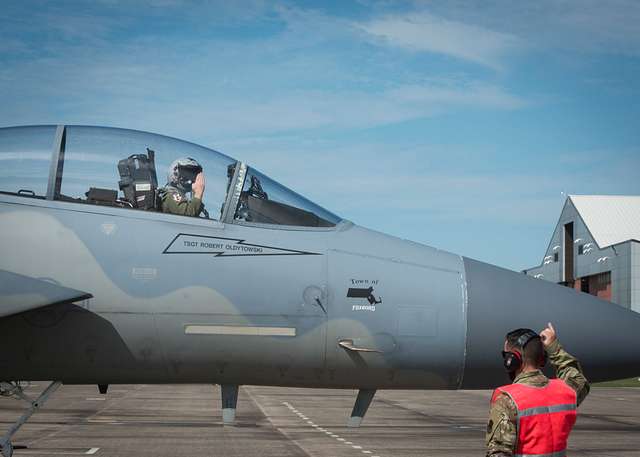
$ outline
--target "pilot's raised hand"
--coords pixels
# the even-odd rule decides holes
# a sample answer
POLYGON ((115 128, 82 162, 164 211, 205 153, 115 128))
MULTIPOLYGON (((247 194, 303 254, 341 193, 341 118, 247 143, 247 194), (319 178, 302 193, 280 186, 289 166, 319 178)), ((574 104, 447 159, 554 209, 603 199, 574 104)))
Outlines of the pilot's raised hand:
POLYGON ((204 174, 201 172, 196 176, 195 181, 192 185, 193 196, 201 200, 205 189, 205 179, 204 174))
POLYGON ((552 324, 549 321, 546 328, 540 332, 541 340, 545 348, 551 345, 557 338, 556 332, 552 324))

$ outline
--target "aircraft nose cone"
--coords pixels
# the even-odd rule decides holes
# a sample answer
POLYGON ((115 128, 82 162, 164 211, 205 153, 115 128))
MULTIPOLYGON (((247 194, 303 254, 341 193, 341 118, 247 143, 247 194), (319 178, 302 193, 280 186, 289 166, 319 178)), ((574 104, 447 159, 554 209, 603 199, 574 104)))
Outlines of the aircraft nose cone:
POLYGON ((539 333, 549 321, 554 324, 559 340, 565 349, 579 359, 590 382, 640 376, 640 314, 617 305, 554 283, 536 279, 484 263, 464 258, 467 287, 467 336, 465 365, 462 388, 491 388, 507 382, 500 352, 507 332, 520 327, 531 328, 539 333))

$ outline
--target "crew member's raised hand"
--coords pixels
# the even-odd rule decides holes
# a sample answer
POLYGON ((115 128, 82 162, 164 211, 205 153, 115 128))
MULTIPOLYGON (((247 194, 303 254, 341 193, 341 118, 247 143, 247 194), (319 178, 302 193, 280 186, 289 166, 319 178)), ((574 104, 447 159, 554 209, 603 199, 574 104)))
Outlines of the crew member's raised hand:
POLYGON ((193 193, 194 197, 199 198, 197 199, 202 199, 203 194, 205 189, 205 180, 204 176, 202 172, 200 172, 196 177, 195 181, 192 186, 193 193))
POLYGON ((541 340, 545 348, 553 343, 557 338, 556 332, 552 324, 549 321, 546 328, 540 332, 541 340))

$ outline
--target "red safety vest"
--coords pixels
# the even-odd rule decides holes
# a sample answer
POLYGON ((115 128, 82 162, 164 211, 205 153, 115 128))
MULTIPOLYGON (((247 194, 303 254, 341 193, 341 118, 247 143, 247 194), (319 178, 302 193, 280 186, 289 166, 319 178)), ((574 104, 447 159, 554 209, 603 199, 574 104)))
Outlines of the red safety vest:
POLYGON ((499 387, 494 391, 491 402, 493 404, 501 393, 507 394, 514 402, 517 408, 517 441, 515 457, 565 457, 569 434, 576 420, 576 392, 563 381, 558 379, 553 379, 544 387, 536 387, 517 383, 499 387))

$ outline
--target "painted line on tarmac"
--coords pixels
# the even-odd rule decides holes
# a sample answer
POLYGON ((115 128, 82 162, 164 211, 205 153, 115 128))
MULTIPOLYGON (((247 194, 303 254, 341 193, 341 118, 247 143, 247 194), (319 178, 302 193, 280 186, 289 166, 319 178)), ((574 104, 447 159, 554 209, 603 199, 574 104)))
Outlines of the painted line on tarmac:
POLYGON ((21 449, 17 450, 16 454, 23 455, 29 455, 40 456, 44 455, 51 456, 59 456, 57 455, 65 456, 94 455, 101 449, 97 447, 93 448, 88 448, 84 447, 86 448, 74 449, 70 448, 66 449, 62 448, 61 449, 49 448, 39 449, 41 448, 21 449))
MULTIPOLYGON (((363 446, 357 445, 352 442, 347 440, 339 435, 316 424, 312 421, 305 415, 288 402, 282 402, 282 404, 312 427, 319 431, 324 433, 328 436, 343 444, 350 446, 355 450, 358 450, 362 452, 362 454, 369 455, 373 454, 371 450, 363 449, 363 446)), ((378 455, 372 455, 372 457, 381 457, 378 455)))

